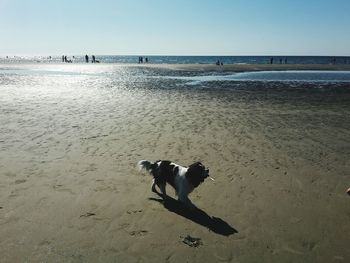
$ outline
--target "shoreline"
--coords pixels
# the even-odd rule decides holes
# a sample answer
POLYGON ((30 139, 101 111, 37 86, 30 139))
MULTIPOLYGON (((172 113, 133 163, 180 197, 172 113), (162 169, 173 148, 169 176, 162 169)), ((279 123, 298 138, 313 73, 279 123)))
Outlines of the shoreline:
POLYGON ((296 70, 300 71, 309 70, 332 71, 350 71, 350 64, 328 64, 330 65, 322 64, 230 64, 222 65, 218 66, 214 64, 145 64, 143 65, 135 65, 137 66, 153 68, 162 68, 175 70, 198 71, 206 71, 229 72, 239 72, 274 71, 292 71, 296 70))

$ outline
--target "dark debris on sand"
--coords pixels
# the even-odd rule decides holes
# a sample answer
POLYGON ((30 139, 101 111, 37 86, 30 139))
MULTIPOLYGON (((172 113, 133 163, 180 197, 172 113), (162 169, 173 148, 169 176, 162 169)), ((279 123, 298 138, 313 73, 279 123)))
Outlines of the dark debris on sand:
POLYGON ((182 242, 185 244, 186 244, 191 247, 198 247, 203 244, 201 240, 201 238, 192 237, 189 235, 185 236, 187 237, 183 237, 179 236, 182 238, 182 242))
POLYGON ((79 216, 81 217, 88 217, 96 215, 95 213, 88 212, 86 213, 79 216))

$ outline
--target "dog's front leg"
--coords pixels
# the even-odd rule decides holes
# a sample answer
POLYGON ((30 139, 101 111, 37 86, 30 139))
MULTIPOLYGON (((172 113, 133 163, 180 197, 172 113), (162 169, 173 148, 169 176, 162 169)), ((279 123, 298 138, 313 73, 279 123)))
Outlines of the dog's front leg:
POLYGON ((151 188, 154 193, 157 193, 155 179, 153 179, 152 182, 152 188, 151 188))
POLYGON ((186 194, 180 192, 178 196, 178 200, 186 205, 190 210, 194 210, 196 208, 192 202, 191 201, 186 194))

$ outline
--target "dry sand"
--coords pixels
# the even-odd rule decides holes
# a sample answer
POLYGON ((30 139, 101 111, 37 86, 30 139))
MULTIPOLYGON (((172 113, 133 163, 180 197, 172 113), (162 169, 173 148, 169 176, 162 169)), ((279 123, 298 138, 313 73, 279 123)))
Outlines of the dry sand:
MULTIPOLYGON (((44 89, 34 83, 19 87, 14 83, 0 86, 0 256, 0 262, 350 262, 350 197, 345 193, 350 183, 350 91, 346 85, 335 89, 315 89, 311 85, 289 88, 282 84, 265 83, 233 84, 211 83, 205 89, 181 88, 169 88, 169 82, 152 89, 142 88, 136 83, 125 84, 123 88, 93 88, 93 79, 84 87, 77 76, 59 89, 49 86, 44 89), (208 167, 216 181, 207 181, 192 193, 190 197, 200 210, 194 214, 181 210, 173 200, 164 206, 150 189, 151 178, 138 172, 135 167, 140 159, 169 159, 185 166, 199 159, 208 167), (194 248, 181 241, 188 235, 201 239, 201 246, 194 248), (234 91, 224 86, 218 92, 217 85, 233 85, 234 91)), ((167 193, 174 197, 173 191, 169 188, 167 193)))

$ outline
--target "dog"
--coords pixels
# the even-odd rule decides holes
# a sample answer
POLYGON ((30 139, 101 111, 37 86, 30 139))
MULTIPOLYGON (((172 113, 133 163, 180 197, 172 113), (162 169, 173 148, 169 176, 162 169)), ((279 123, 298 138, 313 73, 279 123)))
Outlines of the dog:
POLYGON ((152 192, 158 193, 156 189, 156 185, 158 186, 161 192, 164 202, 167 198, 166 191, 166 183, 170 184, 174 188, 179 201, 185 204, 189 209, 193 210, 195 207, 188 197, 189 194, 197 187, 207 178, 209 177, 209 169, 206 169, 204 165, 200 162, 196 162, 187 167, 184 167, 167 160, 159 160, 153 163, 147 160, 142 160, 137 163, 141 171, 143 169, 150 173, 153 177, 152 192))

